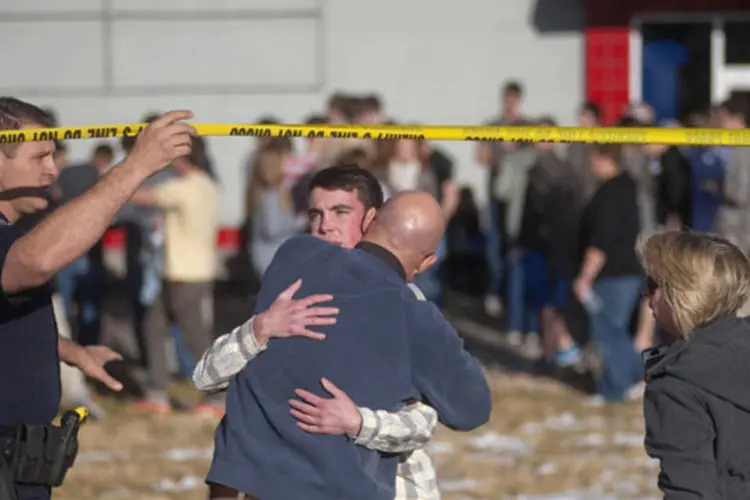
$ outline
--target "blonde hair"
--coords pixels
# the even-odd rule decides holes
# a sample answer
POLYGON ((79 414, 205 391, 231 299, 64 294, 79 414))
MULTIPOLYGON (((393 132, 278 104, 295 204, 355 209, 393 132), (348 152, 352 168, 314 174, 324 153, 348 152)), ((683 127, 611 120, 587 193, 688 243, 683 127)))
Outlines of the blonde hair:
MULTIPOLYGON (((284 171, 286 155, 284 151, 278 148, 271 147, 267 147, 260 150, 254 162, 250 180, 246 188, 246 216, 249 217, 254 213, 261 204, 266 194, 270 190, 280 188, 284 179, 284 171)), ((289 194, 286 190, 281 190, 280 195, 285 209, 291 209, 291 198, 289 194)))
POLYGON ((726 239, 716 235, 683 231, 665 231, 643 235, 638 242, 636 250, 645 270, 657 284, 667 303, 671 308, 674 319, 681 336, 687 338, 695 328, 709 323, 722 316, 737 315, 750 298, 750 261, 741 249, 726 239))

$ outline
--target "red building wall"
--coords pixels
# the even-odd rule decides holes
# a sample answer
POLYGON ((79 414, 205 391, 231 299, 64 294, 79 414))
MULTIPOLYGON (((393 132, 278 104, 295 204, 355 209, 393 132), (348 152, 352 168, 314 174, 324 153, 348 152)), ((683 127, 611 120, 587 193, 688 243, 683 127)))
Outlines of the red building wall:
POLYGON ((587 26, 585 35, 586 79, 586 94, 588 100, 595 102, 601 106, 605 124, 611 124, 619 118, 628 104, 629 88, 629 25, 634 15, 646 13, 693 13, 750 12, 750 0, 587 0, 587 26))

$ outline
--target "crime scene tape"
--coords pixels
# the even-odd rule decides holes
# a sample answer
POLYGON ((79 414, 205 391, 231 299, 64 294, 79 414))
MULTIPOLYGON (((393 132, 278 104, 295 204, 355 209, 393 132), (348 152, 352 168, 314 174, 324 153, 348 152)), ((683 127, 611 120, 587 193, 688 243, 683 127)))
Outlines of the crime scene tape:
MULTIPOLYGON (((443 141, 486 141, 645 144, 709 146, 750 146, 750 130, 663 128, 622 128, 610 127, 592 128, 570 127, 504 126, 497 127, 477 126, 414 126, 392 125, 374 126, 352 125, 299 125, 293 124, 275 125, 191 123, 201 136, 252 137, 267 137, 350 138, 385 140, 405 139, 443 141)), ((30 141, 96 139, 135 136, 147 126, 143 123, 135 124, 103 125, 0 131, 0 145, 30 141)))

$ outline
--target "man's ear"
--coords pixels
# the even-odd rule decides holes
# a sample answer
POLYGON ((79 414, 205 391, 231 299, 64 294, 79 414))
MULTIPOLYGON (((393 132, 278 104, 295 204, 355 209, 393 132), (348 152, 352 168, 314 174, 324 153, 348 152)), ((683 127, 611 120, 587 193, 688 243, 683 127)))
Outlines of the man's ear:
POLYGON ((419 274, 423 272, 433 265, 437 260, 437 253, 433 253, 426 257, 425 257, 419 265, 416 274, 419 274))
POLYGON ((362 222, 361 228, 363 233, 366 232, 369 226, 372 222, 377 212, 376 208, 371 208, 366 211, 364 216, 362 222))

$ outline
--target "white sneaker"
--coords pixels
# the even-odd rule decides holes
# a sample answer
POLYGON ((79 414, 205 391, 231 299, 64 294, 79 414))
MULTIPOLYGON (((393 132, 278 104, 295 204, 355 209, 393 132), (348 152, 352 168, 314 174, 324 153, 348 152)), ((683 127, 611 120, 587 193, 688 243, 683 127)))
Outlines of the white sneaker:
POLYGON ((627 394, 627 400, 632 401, 636 401, 642 399, 644 395, 646 386, 645 382, 642 381, 635 384, 628 389, 627 394))
POLYGON ((603 396, 599 395, 594 395, 586 398, 584 405, 588 407, 602 407, 606 405, 606 401, 603 396))
POLYGON ((502 304, 498 296, 494 295, 487 295, 484 300, 484 309, 486 313, 490 316, 494 317, 498 317, 502 314, 503 308, 502 304))
POLYGON ((519 331, 511 331, 506 334, 506 340, 510 346, 521 346, 523 339, 523 334, 519 331))
POLYGON ((522 346, 522 350, 525 355, 533 359, 540 358, 542 350, 541 345, 541 340, 539 334, 534 332, 527 333, 522 346))

